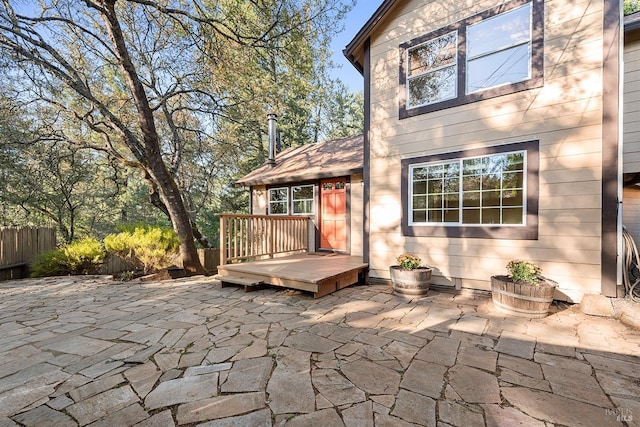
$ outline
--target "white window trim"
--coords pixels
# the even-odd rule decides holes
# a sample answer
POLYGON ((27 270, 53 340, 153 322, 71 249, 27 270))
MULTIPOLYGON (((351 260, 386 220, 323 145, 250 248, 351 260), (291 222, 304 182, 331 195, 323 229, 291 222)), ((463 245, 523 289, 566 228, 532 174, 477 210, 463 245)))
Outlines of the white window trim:
POLYGON ((295 185, 290 187, 291 195, 291 209, 292 215, 297 215, 306 216, 315 214, 316 206, 315 199, 316 201, 316 186, 312 184, 307 184, 303 185, 295 185), (293 189, 296 187, 302 188, 307 187, 311 187, 313 193, 311 199, 298 199, 294 199, 294 193, 293 189), (295 201, 307 201, 311 200, 312 204, 312 212, 306 212, 302 213, 298 212, 295 212, 295 201))
MULTIPOLYGON (((439 161, 417 163, 409 165, 408 172, 408 196, 407 200, 408 208, 408 225, 414 227, 462 227, 514 227, 518 228, 527 226, 527 192, 528 188, 527 177, 527 166, 528 159, 527 150, 514 150, 516 151, 503 152, 486 155, 472 156, 439 161), (523 164, 523 185, 522 190, 523 194, 522 217, 522 224, 486 224, 462 223, 463 204, 462 202, 463 188, 463 182, 462 178, 463 170, 462 164, 464 160, 512 154, 521 153, 524 155, 523 164), (459 222, 413 222, 413 173, 414 169, 422 167, 448 164, 458 162, 460 167, 459 170, 460 177, 459 188, 460 203, 458 208, 459 212, 459 222)), ((503 208, 501 203, 500 208, 503 208)))
POLYGON ((438 39, 454 34, 454 45, 458 48, 458 35, 457 31, 452 31, 425 41, 415 46, 409 48, 405 51, 407 68, 406 69, 406 108, 411 109, 446 101, 450 99, 454 99, 458 97, 458 54, 454 55, 454 64, 444 65, 414 75, 410 75, 410 68, 411 63, 410 58, 410 52, 424 45, 432 42, 438 39), (455 77, 454 92, 452 96, 424 103, 413 105, 410 104, 410 87, 411 81, 419 77, 436 72, 443 69, 453 67, 455 70, 455 77))
POLYGON ((289 215, 289 187, 278 187, 276 188, 269 188, 267 192, 268 196, 267 204, 268 206, 268 215, 289 215), (272 202, 271 197, 271 192, 277 190, 285 190, 286 194, 286 199, 284 203, 286 210, 284 213, 272 213, 272 204, 282 204, 282 201, 276 201, 272 202))

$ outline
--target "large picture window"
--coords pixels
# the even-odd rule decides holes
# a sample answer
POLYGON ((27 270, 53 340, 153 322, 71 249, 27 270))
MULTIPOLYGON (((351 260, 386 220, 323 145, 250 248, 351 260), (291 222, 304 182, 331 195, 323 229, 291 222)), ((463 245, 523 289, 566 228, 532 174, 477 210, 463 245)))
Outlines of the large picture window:
POLYGON ((465 151, 439 154, 402 160, 402 185, 401 192, 403 203, 402 229, 405 236, 471 237, 486 238, 537 239, 538 217, 538 141, 527 141, 465 151))
POLYGON ((544 69, 543 38, 544 0, 513 0, 509 2, 410 41, 401 45, 400 83, 401 87, 400 118, 403 118, 542 86, 544 69))
POLYGON ((281 188, 272 188, 268 190, 268 210, 270 215, 288 215, 288 187, 283 187, 281 188))
POLYGON ((426 164, 410 165, 410 176, 412 193, 410 199, 411 224, 482 225, 525 225, 525 171, 526 152, 520 151, 426 164))

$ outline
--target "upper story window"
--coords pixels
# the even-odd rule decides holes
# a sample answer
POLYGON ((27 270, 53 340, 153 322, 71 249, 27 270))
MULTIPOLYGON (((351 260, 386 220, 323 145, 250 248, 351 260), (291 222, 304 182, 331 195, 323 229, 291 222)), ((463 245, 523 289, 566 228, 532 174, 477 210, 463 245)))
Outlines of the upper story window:
POLYGON ((410 107, 418 106, 453 98, 458 94, 456 85, 457 77, 457 32, 452 32, 412 48, 408 49, 408 98, 407 102, 410 107))
POLYGON ((466 39, 467 77, 466 92, 471 93, 486 89, 529 79, 531 75, 531 3, 485 20, 466 28, 466 39))
POLYGON ((268 190, 268 213, 271 215, 288 215, 288 187, 283 187, 281 188, 272 188, 268 190))
POLYGON ((301 186, 294 186, 291 188, 292 198, 292 214, 314 214, 314 205, 315 193, 313 185, 303 185, 301 186))
POLYGON ((408 42, 401 45, 400 83, 401 87, 400 119, 537 87, 543 86, 543 38, 544 0, 513 0, 506 3, 408 42))

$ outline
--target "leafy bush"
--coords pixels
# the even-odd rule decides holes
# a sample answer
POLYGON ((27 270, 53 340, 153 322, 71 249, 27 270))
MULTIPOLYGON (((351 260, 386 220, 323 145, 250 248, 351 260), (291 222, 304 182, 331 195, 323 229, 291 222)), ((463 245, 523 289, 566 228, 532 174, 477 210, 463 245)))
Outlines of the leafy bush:
POLYGON ((515 282, 527 282, 533 284, 538 284, 541 279, 541 268, 535 264, 527 261, 517 260, 513 260, 508 263, 506 267, 509 272, 509 277, 515 282))
POLYGON ((32 277, 61 276, 61 275, 86 274, 96 273, 100 268, 105 258, 106 254, 99 241, 92 238, 85 238, 85 239, 71 243, 59 249, 46 252, 40 255, 35 262, 31 265, 32 277))
POLYGON ((136 226, 135 228, 106 236, 104 241, 107 251, 111 252, 123 257, 142 269, 147 273, 164 268, 171 264, 172 259, 178 252, 180 241, 178 237, 172 229, 164 229, 157 226, 136 226))

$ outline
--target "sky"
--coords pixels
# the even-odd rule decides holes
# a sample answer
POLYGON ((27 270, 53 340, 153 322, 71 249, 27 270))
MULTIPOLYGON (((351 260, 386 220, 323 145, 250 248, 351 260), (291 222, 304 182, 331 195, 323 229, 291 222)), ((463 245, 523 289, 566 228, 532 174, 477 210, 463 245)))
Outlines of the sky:
POLYGON ((341 52, 379 7, 383 0, 357 0, 356 6, 348 13, 346 17, 344 30, 334 38, 331 46, 334 53, 331 59, 341 67, 333 71, 333 78, 340 78, 352 92, 362 91, 364 80, 362 76, 341 52))

